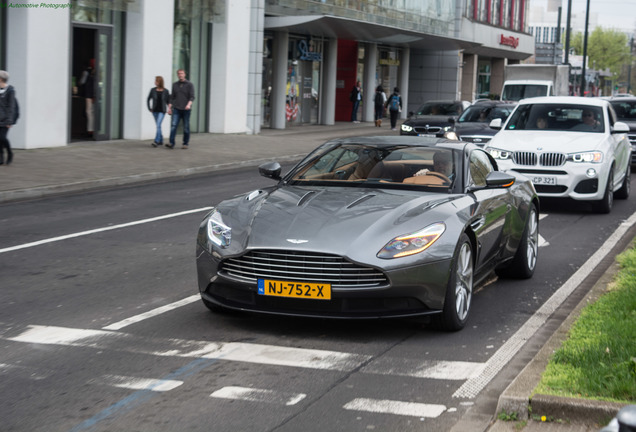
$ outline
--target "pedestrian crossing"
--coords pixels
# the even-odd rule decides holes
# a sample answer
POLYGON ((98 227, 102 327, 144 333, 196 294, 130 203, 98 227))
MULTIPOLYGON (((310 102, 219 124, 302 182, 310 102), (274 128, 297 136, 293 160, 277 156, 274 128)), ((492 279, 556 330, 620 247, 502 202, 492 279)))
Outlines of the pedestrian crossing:
MULTIPOLYGON (((103 352, 107 350, 153 356, 249 363, 257 365, 347 373, 359 372, 363 374, 451 381, 461 383, 478 375, 484 370, 484 363, 460 361, 436 360, 419 360, 382 356, 378 358, 368 355, 346 352, 239 342, 217 342, 164 338, 148 338, 121 331, 71 328, 55 326, 31 325, 12 336, 2 338, 15 343, 90 348, 103 352)), ((343 410, 422 418, 437 418, 447 411, 453 412, 457 409, 437 403, 424 403, 417 401, 360 397, 355 397, 342 405, 343 410)), ((208 396, 215 400, 230 400, 290 407, 302 404, 310 395, 305 392, 294 392, 237 385, 228 385, 215 390, 208 396)), ((86 384, 97 386, 107 386, 135 391, 166 393, 182 387, 186 384, 180 375, 172 373, 162 377, 138 377, 125 375, 105 374, 90 379, 86 384)), ((0 363, 0 372, 10 373, 14 366, 0 363)))

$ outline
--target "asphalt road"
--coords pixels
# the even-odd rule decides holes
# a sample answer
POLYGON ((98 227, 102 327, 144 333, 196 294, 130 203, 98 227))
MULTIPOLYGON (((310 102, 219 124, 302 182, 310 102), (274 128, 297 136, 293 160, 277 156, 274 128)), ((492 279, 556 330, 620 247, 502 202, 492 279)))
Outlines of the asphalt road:
POLYGON ((297 319, 236 314, 214 315, 197 300, 194 245, 197 228, 208 207, 227 197, 271 183, 250 169, 162 183, 3 205, 0 214, 0 430, 9 431, 388 431, 478 430, 494 412, 496 398, 572 306, 577 303, 602 268, 597 269, 536 334, 522 335, 518 333, 541 306, 569 279, 623 222, 636 211, 635 200, 617 201, 611 215, 595 215, 586 204, 543 201, 540 234, 544 240, 535 277, 527 281, 493 280, 480 288, 475 296, 470 324, 463 331, 451 334, 438 331, 423 320, 375 321, 340 321, 297 319), (509 342, 523 339, 514 350, 509 342))

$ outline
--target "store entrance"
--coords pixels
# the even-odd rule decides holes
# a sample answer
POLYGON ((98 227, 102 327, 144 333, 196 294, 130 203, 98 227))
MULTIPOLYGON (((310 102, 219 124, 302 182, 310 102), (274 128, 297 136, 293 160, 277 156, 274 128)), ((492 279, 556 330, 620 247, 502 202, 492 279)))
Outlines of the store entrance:
POLYGON ((71 106, 71 120, 70 131, 71 141, 102 140, 110 140, 110 129, 111 83, 110 64, 112 56, 112 28, 108 26, 103 26, 87 24, 73 24, 73 44, 71 74, 72 85, 71 106))

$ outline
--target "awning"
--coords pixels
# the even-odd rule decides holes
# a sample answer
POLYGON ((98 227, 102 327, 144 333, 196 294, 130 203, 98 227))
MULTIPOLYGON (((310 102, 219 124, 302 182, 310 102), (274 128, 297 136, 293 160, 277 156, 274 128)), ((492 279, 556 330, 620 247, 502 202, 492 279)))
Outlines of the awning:
POLYGON ((480 44, 453 38, 397 28, 369 22, 340 17, 324 15, 305 15, 297 16, 265 17, 265 29, 285 31, 311 36, 319 36, 394 46, 406 46, 417 49, 438 50, 459 50, 479 46, 480 44))

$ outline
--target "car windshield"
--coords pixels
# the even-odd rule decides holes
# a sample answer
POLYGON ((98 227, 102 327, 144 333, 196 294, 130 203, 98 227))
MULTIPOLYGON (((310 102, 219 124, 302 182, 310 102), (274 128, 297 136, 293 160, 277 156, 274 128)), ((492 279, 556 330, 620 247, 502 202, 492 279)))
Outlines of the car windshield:
POLYGON ((416 113, 418 115, 436 115, 455 116, 461 114, 461 104, 452 102, 427 102, 419 107, 416 113))
POLYGON ((631 101, 618 100, 610 102, 616 113, 619 120, 636 121, 636 101, 631 101))
POLYGON ((551 104, 528 104, 520 105, 510 118, 504 129, 509 130, 561 131, 603 133, 604 131, 604 120, 602 107, 598 106, 593 106, 573 104, 551 104))
POLYGON ((505 101, 518 101, 525 98, 528 98, 544 96, 548 96, 548 87, 544 84, 507 84, 504 88, 503 94, 501 99, 505 101))
POLYGON ((456 151, 444 148, 419 146, 376 146, 351 144, 323 146, 309 156, 302 162, 285 178, 289 184, 387 188, 416 189, 447 193, 452 188, 456 178, 456 164, 459 159, 456 151))
POLYGON ((471 122, 478 122, 489 123, 491 120, 499 118, 505 121, 512 111, 515 106, 486 106, 472 105, 458 118, 458 123, 471 122))

